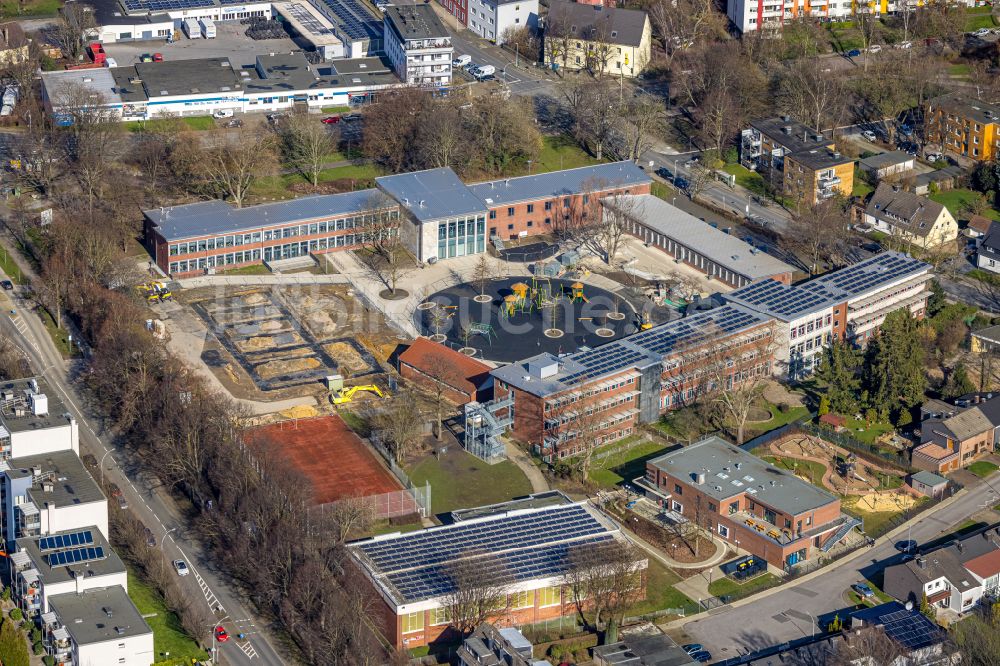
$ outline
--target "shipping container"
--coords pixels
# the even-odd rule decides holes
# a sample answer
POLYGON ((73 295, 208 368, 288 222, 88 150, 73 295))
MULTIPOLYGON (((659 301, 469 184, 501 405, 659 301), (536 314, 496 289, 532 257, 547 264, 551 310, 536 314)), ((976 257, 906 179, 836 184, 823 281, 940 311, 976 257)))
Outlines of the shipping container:
POLYGON ((216 36, 216 27, 213 20, 209 18, 200 19, 201 34, 206 39, 214 39, 216 36))
POLYGON ((182 24, 185 35, 190 39, 201 39, 201 28, 197 19, 192 18, 184 19, 182 24))

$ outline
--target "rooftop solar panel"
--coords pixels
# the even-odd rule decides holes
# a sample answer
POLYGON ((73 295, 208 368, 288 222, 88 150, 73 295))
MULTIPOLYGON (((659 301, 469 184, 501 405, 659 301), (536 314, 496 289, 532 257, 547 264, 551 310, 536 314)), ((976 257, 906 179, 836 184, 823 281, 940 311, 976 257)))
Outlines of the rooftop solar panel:
POLYGON ((50 553, 46 556, 49 566, 64 566, 81 562, 86 562, 105 558, 104 547, 98 546, 96 547, 83 547, 50 553))
POLYGON ((942 636, 941 630, 923 616, 906 610, 900 610, 879 617, 879 623, 883 625, 887 635, 911 650, 918 649, 941 642, 942 636))
POLYGON ((43 551, 48 550, 52 550, 90 544, 94 543, 92 531, 82 531, 69 534, 43 537, 39 539, 38 544, 39 549, 43 551))

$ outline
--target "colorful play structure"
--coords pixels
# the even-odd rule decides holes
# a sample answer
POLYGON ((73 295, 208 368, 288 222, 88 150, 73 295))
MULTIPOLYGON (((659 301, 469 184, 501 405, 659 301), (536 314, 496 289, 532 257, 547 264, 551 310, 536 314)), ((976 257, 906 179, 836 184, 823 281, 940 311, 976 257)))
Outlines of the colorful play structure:
MULTIPOLYGON (((554 290, 550 279, 546 276, 533 276, 530 286, 522 282, 518 282, 511 285, 511 293, 503 298, 503 304, 499 311, 502 318, 509 318, 520 313, 529 313, 536 309, 540 311, 553 306, 568 296, 560 289, 554 290)), ((584 283, 576 282, 571 285, 568 300, 572 303, 588 303, 589 301, 584 291, 584 283)))

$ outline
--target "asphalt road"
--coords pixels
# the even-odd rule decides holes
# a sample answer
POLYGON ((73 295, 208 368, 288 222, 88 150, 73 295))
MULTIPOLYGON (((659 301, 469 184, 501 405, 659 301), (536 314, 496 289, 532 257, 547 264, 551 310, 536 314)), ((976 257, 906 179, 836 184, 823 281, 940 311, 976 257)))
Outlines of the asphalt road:
POLYGON ((922 544, 935 539, 978 510, 995 504, 1000 493, 1000 471, 976 487, 968 490, 951 504, 924 514, 914 522, 910 530, 893 540, 881 541, 871 549, 864 548, 845 562, 808 581, 783 587, 769 595, 739 607, 723 607, 722 611, 699 618, 684 625, 684 629, 691 637, 691 642, 701 643, 719 660, 728 659, 810 635, 831 619, 834 614, 850 606, 845 594, 851 584, 867 578, 871 579, 887 565, 898 562, 902 555, 893 547, 896 540, 913 539, 922 544))
MULTIPOLYGON (((220 654, 230 665, 248 664, 268 666, 281 666, 288 662, 280 657, 267 636, 233 590, 227 586, 187 527, 165 488, 156 480, 141 474, 124 453, 113 448, 97 417, 83 407, 85 403, 67 376, 77 368, 67 366, 39 319, 15 292, 4 292, 4 311, 0 318, 0 329, 26 353, 37 375, 43 377, 57 393, 79 425, 81 453, 90 453, 101 463, 104 477, 118 486, 135 514, 156 536, 157 544, 171 560, 183 558, 189 565, 192 574, 178 579, 181 585, 191 598, 205 603, 232 637, 229 642, 220 645, 220 654), (235 637, 240 633, 246 634, 248 640, 240 641, 235 637)), ((204 630, 203 642, 207 644, 215 623, 204 630)), ((114 502, 109 502, 109 511, 119 510, 114 502)))

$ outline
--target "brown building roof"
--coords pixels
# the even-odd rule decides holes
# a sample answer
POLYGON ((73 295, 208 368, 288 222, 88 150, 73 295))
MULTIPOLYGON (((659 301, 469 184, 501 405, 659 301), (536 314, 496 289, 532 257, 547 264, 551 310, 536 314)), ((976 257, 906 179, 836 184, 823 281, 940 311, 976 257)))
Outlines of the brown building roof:
POLYGON ((491 367, 446 346, 421 337, 416 339, 399 357, 399 362, 410 366, 460 391, 473 395, 488 379, 491 367))
POLYGON ((983 216, 977 214, 970 216, 968 223, 968 228, 979 233, 984 235, 988 233, 993 223, 993 221, 983 216))
POLYGON ((1000 548, 970 560, 965 563, 966 568, 981 578, 988 578, 1000 572, 1000 548))
POLYGON ((924 237, 928 235, 944 209, 943 205, 921 196, 904 190, 888 183, 880 183, 866 205, 866 213, 893 226, 917 236, 924 237))

